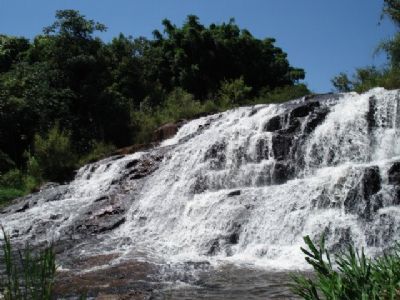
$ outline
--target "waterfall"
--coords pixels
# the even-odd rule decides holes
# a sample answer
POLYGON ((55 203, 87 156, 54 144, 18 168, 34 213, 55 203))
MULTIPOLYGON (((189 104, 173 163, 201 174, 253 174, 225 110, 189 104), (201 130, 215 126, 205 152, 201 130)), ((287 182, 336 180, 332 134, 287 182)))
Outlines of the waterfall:
POLYGON ((64 239, 75 240, 81 251, 93 248, 89 237, 97 236, 95 251, 119 251, 123 253, 140 253, 172 261, 193 260, 226 261, 236 263, 248 263, 275 269, 299 268, 305 265, 299 247, 303 245, 302 237, 308 235, 317 240, 324 232, 328 248, 337 252, 350 243, 365 249, 371 256, 400 240, 400 92, 376 88, 364 94, 329 94, 302 98, 286 103, 244 107, 190 121, 183 126, 174 137, 163 142, 156 148, 130 155, 113 157, 85 166, 79 170, 74 181, 67 185, 55 186, 21 199, 0 214, 0 222, 15 240, 35 242, 64 239))

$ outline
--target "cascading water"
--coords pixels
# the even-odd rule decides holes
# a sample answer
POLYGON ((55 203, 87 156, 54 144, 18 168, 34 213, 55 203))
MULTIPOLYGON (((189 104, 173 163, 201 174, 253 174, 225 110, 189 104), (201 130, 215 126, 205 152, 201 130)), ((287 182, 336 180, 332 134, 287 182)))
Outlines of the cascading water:
POLYGON ((175 136, 151 150, 121 157, 114 157, 83 167, 71 184, 50 188, 21 200, 0 214, 0 221, 16 240, 42 241, 69 238, 85 245, 89 236, 104 237, 96 239, 96 250, 85 250, 99 253, 116 251, 127 254, 134 252, 169 261, 206 260, 260 265, 270 269, 291 269, 304 267, 303 258, 299 248, 305 235, 316 238, 325 232, 328 247, 336 251, 348 243, 365 248, 368 253, 373 254, 391 245, 400 239, 400 91, 388 91, 378 88, 361 95, 355 93, 309 97, 278 105, 260 105, 240 108, 191 121, 184 125, 175 136))

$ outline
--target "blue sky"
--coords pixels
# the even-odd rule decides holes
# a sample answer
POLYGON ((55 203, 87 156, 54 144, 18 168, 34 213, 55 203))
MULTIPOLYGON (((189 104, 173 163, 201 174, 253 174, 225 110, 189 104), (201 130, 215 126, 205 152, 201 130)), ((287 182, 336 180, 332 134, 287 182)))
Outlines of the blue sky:
POLYGON ((221 23, 233 16, 240 28, 246 28, 258 38, 273 37, 277 39, 277 45, 287 52, 291 65, 306 69, 306 82, 314 92, 329 92, 332 88, 330 79, 341 71, 352 72, 355 68, 373 64, 380 65, 385 64, 385 55, 374 56, 374 50, 379 42, 392 36, 395 31, 394 26, 387 19, 379 24, 383 0, 235 0, 100 0, 0 0, 0 33, 25 36, 31 38, 40 33, 43 27, 51 24, 54 19, 54 12, 58 9, 76 9, 89 18, 100 22, 108 26, 108 31, 100 36, 107 41, 121 32, 127 35, 151 37, 152 30, 161 28, 161 20, 167 18, 180 26, 188 14, 197 14, 203 24, 221 23))

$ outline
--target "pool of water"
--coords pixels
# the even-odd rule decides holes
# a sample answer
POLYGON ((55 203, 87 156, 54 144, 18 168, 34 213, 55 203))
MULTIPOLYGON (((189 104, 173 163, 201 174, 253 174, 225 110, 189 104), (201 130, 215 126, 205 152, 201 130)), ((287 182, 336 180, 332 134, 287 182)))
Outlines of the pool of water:
POLYGON ((257 269, 246 268, 229 265, 197 273, 191 278, 182 281, 178 280, 166 284, 164 288, 153 291, 152 299, 176 299, 180 300, 189 299, 234 299, 232 300, 252 299, 256 300, 261 299, 301 299, 294 295, 290 290, 289 285, 291 281, 289 272, 274 272, 257 269))

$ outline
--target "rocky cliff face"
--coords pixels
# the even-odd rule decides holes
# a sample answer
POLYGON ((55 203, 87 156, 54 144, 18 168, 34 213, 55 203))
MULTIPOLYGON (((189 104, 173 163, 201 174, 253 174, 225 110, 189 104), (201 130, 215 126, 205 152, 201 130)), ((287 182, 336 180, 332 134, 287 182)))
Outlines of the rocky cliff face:
POLYGON ((39 192, 17 200, 0 213, 0 222, 11 235, 15 242, 46 243, 54 240, 63 268, 72 268, 70 256, 89 257, 109 254, 106 265, 139 257, 148 261, 210 261, 249 262, 269 268, 295 268, 303 266, 303 258, 299 250, 303 236, 308 234, 315 238, 325 232, 329 248, 340 249, 347 243, 353 243, 372 254, 393 244, 400 236, 400 92, 376 89, 362 95, 354 94, 322 95, 304 98, 278 105, 261 105, 241 108, 191 121, 183 125, 174 137, 149 150, 128 155, 115 156, 83 167, 69 185, 51 185, 39 192))

